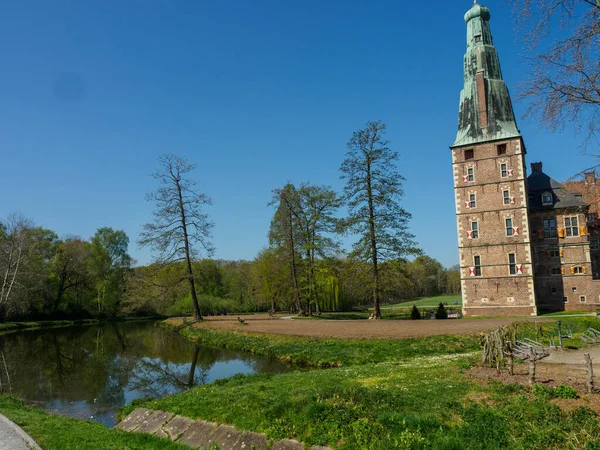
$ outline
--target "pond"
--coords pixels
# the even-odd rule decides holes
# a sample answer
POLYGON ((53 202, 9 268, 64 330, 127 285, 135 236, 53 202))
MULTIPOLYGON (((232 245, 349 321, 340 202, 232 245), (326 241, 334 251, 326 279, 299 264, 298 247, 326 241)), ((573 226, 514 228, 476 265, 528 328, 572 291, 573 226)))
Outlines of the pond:
POLYGON ((291 370, 283 364, 269 359, 197 345, 171 331, 159 326, 154 322, 126 322, 88 326, 24 331, 0 335, 0 391, 18 396, 51 412, 83 419, 92 419, 114 427, 116 411, 136 398, 155 398, 179 392, 194 386, 238 374, 259 373, 281 373, 291 370))

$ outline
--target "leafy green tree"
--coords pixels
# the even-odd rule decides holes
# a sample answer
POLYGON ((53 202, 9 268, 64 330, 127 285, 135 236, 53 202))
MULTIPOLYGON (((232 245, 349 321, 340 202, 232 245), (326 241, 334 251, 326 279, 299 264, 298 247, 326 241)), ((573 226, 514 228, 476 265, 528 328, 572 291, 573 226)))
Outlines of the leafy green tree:
POLYGON ((351 256, 371 263, 371 287, 375 318, 381 319, 380 301, 381 291, 379 265, 381 261, 419 253, 413 236, 408 230, 408 223, 411 216, 400 204, 400 198, 404 195, 401 182, 405 179, 396 170, 398 155, 388 147, 389 142, 385 138, 386 125, 378 121, 367 123, 365 128, 354 133, 347 145, 348 152, 341 166, 342 179, 346 180, 344 191, 348 204, 349 215, 345 223, 347 231, 359 235, 359 239, 353 246, 351 256))
POLYGON ((159 159, 160 169, 152 175, 159 182, 159 186, 154 192, 149 194, 147 198, 155 203, 154 220, 146 224, 138 242, 142 246, 151 246, 157 253, 157 261, 163 264, 169 264, 180 261, 185 262, 186 274, 193 305, 195 318, 200 319, 201 315, 199 306, 192 262, 197 258, 202 248, 208 256, 212 254, 213 248, 210 242, 212 225, 207 214, 203 211, 203 207, 212 203, 211 198, 195 190, 196 183, 187 176, 196 166, 175 155, 162 155, 159 159))
POLYGON ((94 236, 91 240, 91 247, 90 270, 96 280, 97 302, 97 309, 99 313, 108 309, 110 313, 115 313, 123 290, 125 271, 129 269, 131 265, 131 258, 128 253, 128 249, 129 239, 124 231, 118 230, 116 231, 109 227, 105 227, 97 230, 94 236))
POLYGON ((58 244, 55 256, 52 262, 52 274, 51 279, 55 288, 55 293, 51 301, 49 308, 52 313, 57 313, 64 303, 68 303, 71 309, 76 308, 80 310, 85 309, 85 305, 89 292, 92 275, 88 269, 91 256, 91 244, 76 237, 69 237, 58 244))
POLYGON ((301 292, 300 280, 301 276, 300 269, 302 258, 300 254, 302 243, 302 238, 301 231, 297 216, 294 211, 298 202, 298 192, 293 184, 288 183, 281 189, 273 190, 273 198, 270 204, 278 206, 271 222, 269 233, 269 243, 272 248, 280 248, 289 269, 289 278, 293 288, 293 295, 295 308, 299 313, 302 309, 301 292))

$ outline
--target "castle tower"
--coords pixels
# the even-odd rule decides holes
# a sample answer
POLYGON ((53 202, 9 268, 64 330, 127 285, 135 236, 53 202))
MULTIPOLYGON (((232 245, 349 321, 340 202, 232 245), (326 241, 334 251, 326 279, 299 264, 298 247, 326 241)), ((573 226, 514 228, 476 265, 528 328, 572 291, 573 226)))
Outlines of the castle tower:
POLYGON ((464 316, 489 315, 537 315, 534 288, 532 257, 528 216, 528 201, 524 155, 525 149, 521 135, 517 127, 509 93, 502 76, 498 55, 492 41, 489 9, 475 3, 465 16, 467 27, 467 48, 464 60, 464 87, 460 95, 459 122, 456 140, 451 147, 452 155, 464 316))

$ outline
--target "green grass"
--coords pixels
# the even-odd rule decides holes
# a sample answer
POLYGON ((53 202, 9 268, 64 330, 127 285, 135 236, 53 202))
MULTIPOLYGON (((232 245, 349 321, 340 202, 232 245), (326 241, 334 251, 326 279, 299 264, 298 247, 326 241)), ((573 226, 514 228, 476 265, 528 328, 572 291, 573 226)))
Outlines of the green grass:
POLYGON ((21 427, 45 450, 154 450, 178 450, 189 449, 189 447, 173 443, 167 439, 161 439, 148 435, 127 433, 119 430, 108 428, 101 424, 94 422, 77 420, 47 413, 41 410, 25 407, 21 401, 12 397, 0 396, 0 412, 21 427))
POLYGON ((394 362, 276 375, 242 375, 190 390, 180 394, 145 403, 146 407, 168 411, 190 417, 232 424, 240 428, 266 433, 269 438, 276 439, 292 437, 312 445, 327 445, 341 449, 505 449, 599 448, 600 424, 597 414, 582 408, 567 413, 551 403, 548 396, 534 396, 529 387, 491 383, 485 387, 474 384, 463 372, 475 362, 475 358, 466 356, 437 356, 413 359, 405 363, 394 362))
POLYGON ((558 311, 560 312, 543 313, 545 312, 538 313, 542 317, 552 317, 563 316, 568 315, 566 316, 589 315, 596 314, 596 311, 558 311))
POLYGON ((302 367, 337 367, 349 365, 357 365, 390 361, 398 361, 419 356, 463 353, 479 349, 479 337, 469 335, 448 335, 398 340, 354 339, 330 339, 277 335, 255 334, 243 332, 229 332, 206 329, 195 329, 185 328, 179 331, 183 335, 203 345, 213 346, 265 356, 302 367))
POLYGON ((437 307, 440 302, 448 302, 447 308, 448 307, 462 308, 462 295, 455 295, 453 296, 443 296, 429 297, 420 299, 413 301, 403 302, 387 305, 382 305, 381 308, 382 310, 386 310, 402 308, 411 308, 415 305, 418 307, 437 307), (453 304, 456 302, 460 303, 457 305, 453 304))

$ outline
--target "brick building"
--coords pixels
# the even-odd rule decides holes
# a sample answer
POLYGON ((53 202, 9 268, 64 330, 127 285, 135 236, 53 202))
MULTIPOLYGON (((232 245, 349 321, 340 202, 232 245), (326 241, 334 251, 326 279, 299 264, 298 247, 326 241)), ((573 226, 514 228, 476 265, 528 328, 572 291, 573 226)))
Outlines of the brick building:
POLYGON ((464 15, 467 26, 467 49, 464 59, 464 87, 460 96, 458 135, 451 148, 452 156, 464 316, 487 315, 535 315, 540 310, 593 309, 600 307, 600 281, 596 281, 600 270, 599 234, 595 227, 600 197, 593 175, 586 176, 586 181, 562 185, 542 172, 542 163, 532 163, 532 173, 527 177, 525 159, 526 151, 523 139, 517 126, 508 89, 503 79, 498 56, 493 43, 489 24, 490 14, 486 7, 476 4, 464 15))

